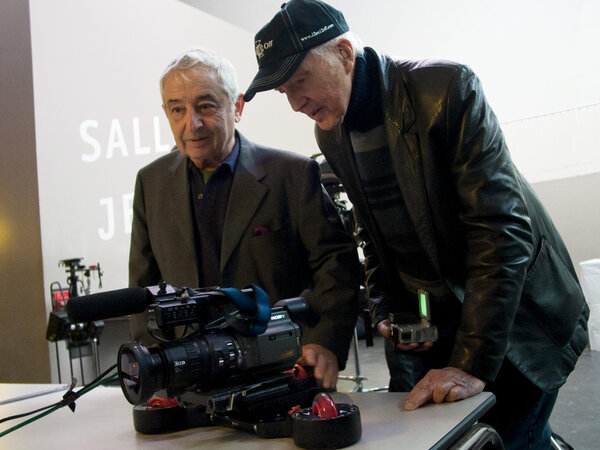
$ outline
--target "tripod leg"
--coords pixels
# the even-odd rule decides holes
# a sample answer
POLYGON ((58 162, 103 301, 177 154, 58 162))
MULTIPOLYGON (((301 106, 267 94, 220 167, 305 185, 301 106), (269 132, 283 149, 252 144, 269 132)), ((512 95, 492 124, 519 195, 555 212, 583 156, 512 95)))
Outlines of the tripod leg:
POLYGON ((78 346, 79 360, 79 362, 81 374, 82 385, 85 385, 84 370, 81 350, 81 346, 78 346))
POLYGON ((68 351, 69 355, 68 355, 70 367, 71 379, 71 381, 74 377, 73 371, 72 354, 72 349, 70 348, 68 348, 68 351))
POLYGON ((96 370, 96 377, 100 376, 100 364, 98 348, 98 341, 96 337, 91 340, 92 352, 96 370))
POLYGON ((358 332, 355 326, 352 346, 354 355, 355 375, 353 376, 339 376, 338 378, 340 379, 352 381, 355 383, 355 387, 353 388, 352 392, 363 392, 363 386, 362 382, 367 379, 360 374, 360 366, 358 352, 358 332))
POLYGON ((58 379, 60 385, 62 383, 61 376, 60 360, 59 355, 58 341, 56 341, 55 343, 56 359, 57 363, 58 379))
POLYGON ((357 386, 355 388, 354 392, 361 392, 363 388, 362 383, 363 379, 360 373, 360 367, 358 349, 358 334, 355 326, 353 340, 353 345, 355 364, 355 374, 357 386))

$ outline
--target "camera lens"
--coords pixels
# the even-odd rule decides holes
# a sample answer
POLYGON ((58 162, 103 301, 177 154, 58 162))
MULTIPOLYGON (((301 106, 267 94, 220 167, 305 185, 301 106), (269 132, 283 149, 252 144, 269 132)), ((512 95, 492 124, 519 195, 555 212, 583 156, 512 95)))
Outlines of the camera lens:
POLYGON ((162 363, 159 355, 153 354, 145 347, 136 343, 132 343, 121 346, 118 358, 118 370, 120 382, 123 392, 128 401, 133 404, 139 404, 150 399, 153 394, 164 384, 161 367, 162 363))
POLYGON ((118 359, 118 369, 121 386, 127 400, 135 405, 146 402, 159 390, 166 390, 168 397, 180 395, 190 386, 199 385, 204 389, 221 384, 226 381, 228 376, 236 372, 242 362, 241 352, 234 339, 227 335, 213 335, 145 347, 135 342, 121 346, 118 359))

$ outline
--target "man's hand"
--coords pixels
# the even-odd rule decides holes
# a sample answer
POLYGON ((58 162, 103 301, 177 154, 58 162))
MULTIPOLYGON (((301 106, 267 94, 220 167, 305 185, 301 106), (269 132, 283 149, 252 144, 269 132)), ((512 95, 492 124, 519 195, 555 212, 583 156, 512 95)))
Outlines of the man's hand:
MULTIPOLYGON (((397 344, 396 349, 403 351, 412 351, 419 352, 428 350, 434 343, 431 341, 427 341, 420 343, 415 342, 407 344, 397 344)), ((393 342, 391 335, 391 328, 389 318, 379 322, 377 325, 378 332, 387 339, 393 342)))
POLYGON ((318 383, 320 382, 322 387, 327 389, 336 387, 339 370, 338 363, 336 355, 326 348, 318 344, 309 344, 302 346, 302 355, 298 360, 298 364, 308 366, 314 367, 314 375, 318 383))
POLYGON ((443 369, 434 369, 429 371, 417 384, 409 394, 404 403, 404 409, 407 411, 415 410, 430 400, 436 403, 449 402, 471 397, 480 393, 485 386, 485 382, 459 369, 451 367, 447 367, 443 369))

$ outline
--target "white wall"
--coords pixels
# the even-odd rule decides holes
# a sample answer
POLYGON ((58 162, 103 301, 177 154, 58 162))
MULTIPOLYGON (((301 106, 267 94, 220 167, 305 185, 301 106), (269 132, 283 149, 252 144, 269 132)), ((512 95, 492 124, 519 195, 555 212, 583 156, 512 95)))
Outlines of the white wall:
MULTIPOLYGON (((46 289, 46 309, 50 311, 49 286, 54 280, 66 284, 66 269, 58 266, 59 260, 82 257, 84 266, 100 263, 103 273, 103 291, 126 287, 132 200, 135 177, 138 169, 168 151, 173 146, 173 139, 161 107, 158 80, 165 66, 178 54, 191 47, 204 46, 220 51, 237 66, 243 85, 249 83, 255 72, 250 33, 175 0, 106 0, 102 2, 87 0, 31 0, 30 5, 38 178, 39 184, 44 282, 46 289)), ((265 96, 252 104, 253 110, 247 121, 244 116, 239 129, 252 139, 311 154, 316 152, 310 121, 292 113, 286 105, 265 96)), ((92 277, 91 293, 100 291, 97 278, 92 277)), ((60 365, 66 370, 66 361, 60 365)))
MULTIPOLYGON (((481 79, 488 99, 502 124, 515 162, 531 182, 549 180, 600 172, 600 142, 594 129, 600 121, 600 50, 600 2, 593 0, 456 0, 452 1, 436 0, 328 0, 330 4, 343 12, 351 29, 361 37, 366 44, 386 53, 407 58, 443 58, 459 61, 472 67, 481 79)), ((181 0, 245 28, 254 35, 279 9, 282 0, 255 0, 251 2, 232 0, 181 0)))

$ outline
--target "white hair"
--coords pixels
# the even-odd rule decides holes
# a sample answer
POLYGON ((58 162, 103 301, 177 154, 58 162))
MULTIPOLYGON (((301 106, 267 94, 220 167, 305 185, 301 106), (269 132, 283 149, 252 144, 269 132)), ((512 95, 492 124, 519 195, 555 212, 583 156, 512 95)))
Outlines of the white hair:
POLYGON ((188 50, 180 55, 169 64, 163 72, 159 82, 161 95, 162 97, 166 77, 172 72, 188 70, 197 67, 205 67, 214 69, 221 83, 222 87, 229 98, 233 107, 240 93, 237 78, 237 73, 235 68, 231 62, 216 52, 208 49, 200 48, 188 50))
POLYGON ((310 53, 321 58, 330 64, 333 64, 337 62, 337 53, 336 48, 339 41, 345 39, 349 41, 352 47, 355 56, 362 55, 364 54, 364 46, 360 38, 352 32, 348 31, 322 44, 312 48, 309 52, 310 53))

